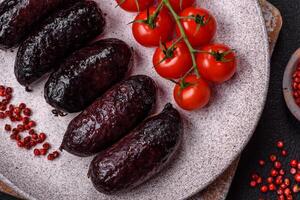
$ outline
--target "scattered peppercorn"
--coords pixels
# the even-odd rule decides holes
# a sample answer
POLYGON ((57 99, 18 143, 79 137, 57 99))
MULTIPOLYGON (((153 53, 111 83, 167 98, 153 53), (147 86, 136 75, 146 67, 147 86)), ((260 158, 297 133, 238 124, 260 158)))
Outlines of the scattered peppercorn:
MULTIPOLYGON (((280 169, 279 174, 283 176, 285 173, 286 172, 282 169, 280 169)), ((280 168, 281 168, 281 167, 280 166, 280 168)))
POLYGON ((279 161, 275 161, 274 163, 274 167, 277 169, 281 169, 281 163, 279 161))
POLYGON ((260 177, 258 177, 257 181, 256 179, 257 184, 263 183, 262 182, 262 178, 260 177))
POLYGON ((292 190, 294 193, 298 193, 300 190, 300 189, 299 185, 295 184, 292 189, 292 190))
MULTIPOLYGON (((258 199, 266 199, 262 196, 267 193, 275 192, 277 195, 277 200, 287 200, 300 199, 295 197, 296 194, 300 192, 300 186, 297 184, 300 183, 300 160, 293 159, 288 162, 290 169, 286 171, 283 167, 284 162, 280 159, 287 156, 287 152, 284 148, 284 141, 280 140, 276 142, 276 146, 280 151, 281 157, 276 154, 271 154, 269 157, 269 162, 273 165, 270 165, 274 167, 269 170, 270 176, 264 179, 260 176, 256 172, 252 173, 251 178, 249 185, 253 188, 257 188, 258 187, 261 193, 258 199), (290 179, 290 175, 294 176, 290 179)), ((261 167, 270 166, 262 159, 258 161, 258 162, 261 167)), ((300 90, 299 92, 299 102, 300 100, 300 90)), ((299 86, 300 84, 300 75, 299 77, 299 86)), ((300 66, 299 68, 299 76, 300 74, 300 66)))
POLYGON ((48 150, 46 149, 40 149, 41 155, 46 155, 48 150))
POLYGON ((268 191, 268 187, 265 185, 264 184, 261 188, 261 192, 266 193, 268 191))
POLYGON ((259 164, 260 166, 264 166, 265 165, 265 161, 263 160, 259 160, 259 164))
POLYGON ((30 135, 36 134, 35 133, 34 129, 30 129, 29 132, 30 135))
POLYGON ((284 147, 284 145, 283 141, 278 141, 277 143, 277 147, 280 149, 284 147))
POLYGON ((7 124, 5 126, 5 130, 7 131, 11 131, 11 125, 7 124))
POLYGON ((296 168, 298 164, 297 160, 291 160, 290 162, 290 166, 296 168))
MULTIPOLYGON (((32 111, 26 104, 22 102, 17 105, 11 104, 12 96, 13 92, 13 88, 0 85, 0 119, 8 118, 12 122, 19 122, 14 129, 11 124, 4 124, 4 130, 10 133, 10 138, 15 141, 18 147, 23 148, 29 150, 33 147, 44 142, 48 136, 44 133, 37 134, 35 130, 31 128, 36 127, 36 122, 30 118, 32 115, 32 111), (27 131, 28 135, 22 135, 27 131), (24 139, 21 138, 24 137, 24 139)), ((48 142, 45 142, 42 149, 35 148, 32 153, 36 156, 46 156, 51 146, 48 142)), ((53 160, 60 156, 58 151, 54 151, 52 154, 48 154, 47 159, 49 160, 53 160)))
POLYGON ((273 183, 273 177, 268 177, 267 180, 268 183, 273 183))
POLYGON ((34 149, 34 155, 37 156, 41 155, 41 153, 39 149, 34 149))
POLYGON ((36 126, 36 125, 35 121, 29 121, 28 124, 30 128, 31 126, 31 128, 36 126))
POLYGON ((287 151, 286 150, 282 150, 281 153, 281 155, 285 157, 286 155, 287 157, 287 151))
POLYGON ((30 116, 31 114, 31 110, 29 108, 25 108, 23 111, 24 115, 26 116, 30 116))
POLYGON ((298 172, 294 177, 294 178, 296 182, 300 183, 300 174, 298 172))
POLYGON ((20 103, 19 106, 19 107, 22 111, 25 107, 26 109, 26 104, 24 103, 20 103))
POLYGON ((31 135, 32 139, 37 140, 39 138, 38 135, 39 134, 34 133, 32 134, 31 135))
POLYGON ((274 169, 273 168, 270 172, 270 174, 272 177, 276 177, 278 175, 278 171, 274 169))
POLYGON ((42 145, 44 149, 48 149, 47 150, 51 148, 49 147, 51 147, 49 143, 45 142, 47 143, 45 143, 42 145))
MULTIPOLYGON (((299 107, 300 105, 300 69, 298 66, 296 70, 293 74, 292 77, 292 81, 293 95, 295 102, 299 107)), ((300 67, 300 64, 298 64, 299 65, 300 67)))
POLYGON ((272 182, 269 186, 269 190, 272 191, 273 191, 277 188, 276 187, 272 182))
POLYGON ((59 157, 59 152, 58 151, 54 151, 52 154, 54 155, 54 159, 55 158, 59 157))
POLYGON ((38 136, 41 141, 44 141, 46 138, 46 134, 44 133, 40 133, 39 136, 38 136))
POLYGON ((257 183, 254 181, 250 181, 250 186, 252 187, 256 187, 257 183))
POLYGON ((296 175, 297 170, 295 168, 291 168, 290 170, 290 174, 294 175, 295 173, 296 175))
POLYGON ((54 155, 52 154, 48 154, 47 159, 51 161, 55 159, 54 155))
POLYGON ((276 155, 272 154, 271 156, 270 154, 270 160, 273 162, 275 162, 277 158, 276 155))

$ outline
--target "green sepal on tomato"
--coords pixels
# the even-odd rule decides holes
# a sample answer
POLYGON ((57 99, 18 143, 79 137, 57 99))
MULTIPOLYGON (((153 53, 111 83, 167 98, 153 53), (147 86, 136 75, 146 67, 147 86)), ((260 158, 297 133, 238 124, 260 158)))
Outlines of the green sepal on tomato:
MULTIPOLYGON (((170 3, 173 8, 176 12, 179 12, 191 6, 195 3, 195 0, 169 0, 170 3)), ((162 0, 157 1, 160 3, 162 0)))
POLYGON ((153 64, 157 73, 164 78, 169 79, 178 79, 182 77, 188 72, 192 65, 193 65, 191 56, 188 48, 186 44, 182 41, 170 41, 163 45, 163 43, 160 48, 159 46, 156 50, 153 57, 153 64))
POLYGON ((205 107, 209 102, 211 95, 211 90, 209 85, 204 79, 193 74, 186 76, 184 80, 177 84, 175 86, 173 94, 175 100, 178 105, 182 108, 189 111, 199 109, 205 107))
MULTIPOLYGON (((216 21, 214 17, 208 10, 201 8, 190 7, 185 9, 180 13, 181 23, 188 39, 192 46, 195 47, 205 45, 211 42, 214 37, 216 33, 217 25, 216 21)), ((180 35, 180 31, 178 27, 178 25, 176 29, 177 35, 180 35)))
POLYGON ((162 9, 158 12, 157 13, 157 8, 153 7, 151 7, 148 9, 143 11, 138 14, 133 22, 132 29, 133 35, 136 41, 140 44, 147 47, 152 47, 159 46, 160 42, 165 42, 169 40, 173 32, 174 22, 167 10, 163 9, 162 9))
POLYGON ((129 12, 137 12, 142 11, 154 4, 154 0, 116 0, 119 6, 123 9, 129 12))
POLYGON ((227 46, 223 44, 211 44, 209 45, 203 46, 200 50, 201 52, 197 54, 196 59, 198 69, 202 77, 207 80, 217 83, 222 83, 232 78, 232 77, 235 73, 237 69, 237 65, 236 56, 233 50, 231 49, 227 46))

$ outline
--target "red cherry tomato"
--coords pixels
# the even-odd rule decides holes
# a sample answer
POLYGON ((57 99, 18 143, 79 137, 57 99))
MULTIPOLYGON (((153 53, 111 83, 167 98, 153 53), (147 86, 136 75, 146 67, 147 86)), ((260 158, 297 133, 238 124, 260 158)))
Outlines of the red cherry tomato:
POLYGON ((125 10, 131 12, 137 12, 145 10, 146 8, 151 6, 153 4, 154 0, 116 0, 119 6, 125 10))
MULTIPOLYGON (((133 23, 132 30, 134 37, 136 40, 138 42, 142 45, 148 47, 159 46, 160 42, 167 42, 172 34, 172 31, 174 23, 173 20, 169 14, 165 9, 162 9, 159 13, 157 17, 153 22, 152 27, 151 26, 151 22, 149 22, 149 16, 147 16, 147 10, 145 10, 139 13, 135 19, 135 22, 133 23), (140 22, 140 20, 147 20, 144 22, 140 22)), ((151 7, 149 11, 150 16, 152 16, 156 9, 157 8, 151 7)))
POLYGON ((189 75, 185 78, 184 82, 188 85, 182 88, 183 87, 178 84, 176 84, 173 95, 176 102, 180 107, 186 110, 193 110, 197 109, 202 108, 207 105, 210 99, 211 95, 211 90, 208 84, 204 79, 200 78, 199 78, 195 75, 189 75))
POLYGON ((159 75, 167 79, 177 79, 185 75, 192 66, 192 59, 188 48, 184 42, 182 41, 179 42, 174 45, 174 41, 170 41, 163 47, 158 47, 155 52, 153 58, 153 64, 155 67, 155 69, 159 75))
POLYGON ((218 83, 222 83, 228 80, 235 74, 237 66, 235 53, 227 46, 222 44, 211 44, 201 48, 201 50, 205 52, 210 52, 208 53, 198 53, 197 56, 196 61, 197 59, 197 65, 201 76, 207 80, 212 81, 218 83))
MULTIPOLYGON (((169 0, 170 3, 173 8, 176 12, 180 12, 181 11, 188 7, 192 6, 195 2, 195 0, 169 0)), ((160 3, 163 0, 159 0, 160 3)))
MULTIPOLYGON (((185 19, 181 19, 181 23, 186 34, 190 42, 194 47, 204 45, 210 43, 212 39, 213 39, 216 32, 216 27, 217 27, 215 18, 214 17, 210 12, 202 8, 198 8, 190 7, 188 8, 187 8, 181 12, 180 16, 184 18, 185 19)), ((176 31, 178 35, 181 35, 180 32, 179 28, 177 26, 176 31)))

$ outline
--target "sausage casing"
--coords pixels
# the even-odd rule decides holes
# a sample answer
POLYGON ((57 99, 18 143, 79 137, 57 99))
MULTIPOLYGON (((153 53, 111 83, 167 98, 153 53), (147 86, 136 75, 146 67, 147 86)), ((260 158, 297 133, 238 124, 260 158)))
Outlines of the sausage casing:
POLYGON ((78 0, 16 0, 4 0, 0 5, 0 48, 11 48, 19 44, 28 34, 38 22, 46 17, 50 13, 58 9, 65 4, 72 3, 78 0))
POLYGON ((113 85, 123 79, 129 68, 129 66, 132 56, 131 48, 123 41, 116 39, 106 39, 104 40, 100 40, 86 47, 75 52, 62 63, 56 72, 52 73, 45 86, 45 98, 48 103, 54 107, 61 110, 72 113, 81 111, 91 104, 96 98, 100 96, 113 85))
POLYGON ((149 77, 142 75, 137 75, 120 82, 105 93, 79 115, 71 121, 64 136, 61 148, 73 154, 80 156, 90 156, 106 148, 116 142, 131 130, 144 119, 145 119, 152 109, 155 104, 156 98, 156 87, 154 81, 149 77))
POLYGON ((103 31, 105 23, 101 10, 98 8, 96 3, 92 1, 82 1, 84 2, 79 2, 68 8, 61 10, 47 18, 19 47, 15 64, 15 74, 18 81, 22 85, 27 86, 36 81, 45 74, 55 69, 62 60, 73 52, 80 48, 98 35, 103 31))
POLYGON ((144 182, 162 170, 162 169, 171 159, 179 145, 183 134, 183 128, 181 119, 178 111, 173 108, 171 104, 167 104, 161 113, 146 120, 130 133, 111 147, 99 153, 99 155, 94 158, 90 165, 89 172, 89 176, 94 185, 97 190, 103 193, 108 194, 116 193, 123 190, 131 189, 144 182))

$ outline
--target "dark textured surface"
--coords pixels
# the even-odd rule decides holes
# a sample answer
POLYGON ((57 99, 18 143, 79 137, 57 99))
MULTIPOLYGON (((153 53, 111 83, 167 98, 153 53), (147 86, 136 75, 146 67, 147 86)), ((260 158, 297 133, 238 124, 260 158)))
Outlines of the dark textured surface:
POLYGON ((54 14, 45 20, 21 45, 18 51, 15 66, 15 74, 19 83, 26 86, 29 85, 40 78, 45 74, 58 67, 57 64, 65 57, 81 47, 98 35, 102 33, 105 23, 101 10, 97 6, 95 2, 89 1, 84 2, 79 2, 67 9, 54 14))
POLYGON ((95 157, 90 166, 89 175, 96 189, 107 194, 118 192, 121 190, 130 189, 144 182, 156 174, 168 163, 179 146, 183 133, 183 125, 178 111, 173 108, 171 104, 167 104, 162 112, 162 113, 147 119, 130 133, 113 146, 105 150, 95 157))
MULTIPOLYGON (((295 119, 288 110, 283 99, 282 86, 283 73, 286 65, 290 57, 295 50, 300 47, 300 26, 300 0, 270 0, 270 2, 276 6, 280 10, 283 17, 283 27, 271 61, 271 71, 270 86, 266 105, 261 119, 251 141, 243 153, 241 159, 236 175, 227 198, 227 200, 257 200, 259 197, 259 193, 258 189, 253 189, 249 187, 249 176, 253 170, 258 170, 262 172, 262 176, 266 177, 269 171, 268 169, 270 166, 262 170, 258 166, 257 161, 262 158, 266 159, 272 152, 277 152, 274 144, 279 139, 283 139, 286 144, 286 148, 290 155, 285 159, 280 159, 285 163, 283 168, 288 169, 286 162, 292 158, 300 159, 299 151, 300 153, 300 122, 295 119)), ((276 199, 274 195, 267 195, 264 197, 270 197, 267 199, 276 199)), ((300 198, 298 194, 298 199, 300 198)))
POLYGON ((92 103, 96 98, 101 96, 107 90, 116 83, 123 79, 128 70, 130 61, 132 57, 132 53, 130 47, 123 41, 116 39, 106 39, 104 40, 100 40, 76 52, 66 59, 60 66, 58 70, 51 75, 45 86, 45 97, 48 103, 58 109, 68 112, 77 112, 81 111, 92 103))
POLYGON ((0 5, 0 48, 10 48, 16 46, 29 33, 34 26, 38 22, 51 12, 55 10, 59 7, 68 3, 77 1, 75 0, 16 0, 4 0, 0 5))
POLYGON ((3 193, 0 192, 0 200, 22 200, 20 199, 7 194, 3 193))
POLYGON ((156 101, 156 87, 154 81, 149 77, 142 75, 133 76, 121 82, 113 87, 75 118, 70 123, 65 134, 61 147, 69 152, 79 156, 89 156, 98 152, 111 145, 125 135, 139 123, 146 118, 154 106, 156 101))

